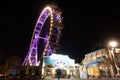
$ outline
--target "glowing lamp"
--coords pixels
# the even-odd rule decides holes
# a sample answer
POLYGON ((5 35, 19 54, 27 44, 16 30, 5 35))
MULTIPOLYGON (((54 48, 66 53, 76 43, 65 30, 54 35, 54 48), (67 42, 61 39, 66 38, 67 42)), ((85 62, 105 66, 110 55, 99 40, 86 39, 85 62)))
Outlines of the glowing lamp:
POLYGON ((112 41, 108 44, 112 47, 115 47, 119 44, 115 41, 112 41))

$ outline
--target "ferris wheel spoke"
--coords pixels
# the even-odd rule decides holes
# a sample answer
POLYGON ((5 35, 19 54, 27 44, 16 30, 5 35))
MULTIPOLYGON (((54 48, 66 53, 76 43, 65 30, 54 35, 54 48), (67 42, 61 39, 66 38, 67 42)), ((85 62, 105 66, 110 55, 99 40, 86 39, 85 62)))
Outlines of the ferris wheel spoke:
POLYGON ((38 38, 42 39, 47 40, 47 38, 41 37, 38 38))

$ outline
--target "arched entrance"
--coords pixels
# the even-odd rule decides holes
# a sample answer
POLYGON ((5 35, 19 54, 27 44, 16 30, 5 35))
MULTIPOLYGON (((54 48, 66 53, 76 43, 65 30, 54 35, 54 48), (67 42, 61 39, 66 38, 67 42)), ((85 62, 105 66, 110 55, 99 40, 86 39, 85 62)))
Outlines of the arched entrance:
POLYGON ((53 73, 54 69, 53 66, 50 64, 49 64, 45 66, 44 69, 44 78, 50 78, 54 77, 54 71, 53 73))
POLYGON ((55 74, 56 72, 55 77, 59 78, 63 78, 67 77, 67 70, 65 69, 56 69, 55 72, 55 74))

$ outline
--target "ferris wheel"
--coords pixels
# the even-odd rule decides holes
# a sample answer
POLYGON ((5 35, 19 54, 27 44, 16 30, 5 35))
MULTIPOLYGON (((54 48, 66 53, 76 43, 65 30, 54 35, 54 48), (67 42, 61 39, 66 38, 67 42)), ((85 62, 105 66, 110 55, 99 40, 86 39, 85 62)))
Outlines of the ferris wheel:
POLYGON ((59 47, 59 43, 61 34, 61 30, 63 29, 62 19, 61 15, 62 13, 60 9, 57 5, 53 4, 49 4, 51 5, 48 5, 44 8, 39 16, 39 17, 34 28, 30 45, 29 50, 22 65, 24 66, 28 64, 31 66, 38 66, 40 62, 40 58, 43 56, 47 56, 51 55, 51 54, 56 52, 56 51, 59 47))

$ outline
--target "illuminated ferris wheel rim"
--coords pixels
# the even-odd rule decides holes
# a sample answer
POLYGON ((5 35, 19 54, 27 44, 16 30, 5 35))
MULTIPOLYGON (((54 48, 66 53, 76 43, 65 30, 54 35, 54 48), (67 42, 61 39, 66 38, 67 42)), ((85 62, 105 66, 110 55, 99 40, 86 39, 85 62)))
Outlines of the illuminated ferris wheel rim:
MULTIPOLYGON (((50 16, 50 32, 49 32, 48 38, 46 39, 47 40, 47 42, 45 47, 47 47, 49 43, 49 39, 50 39, 51 31, 52 31, 52 24, 53 24, 52 22, 53 22, 53 12, 51 6, 46 6, 41 13, 34 28, 35 26, 34 32, 35 32, 35 29, 36 29, 38 23, 41 23, 42 25, 41 27, 43 27, 44 26, 44 24, 49 15, 50 16), (42 15, 44 15, 45 14, 45 12, 48 12, 48 14, 46 14, 46 18, 43 20, 43 22, 39 20, 42 18, 42 15), (51 16, 50 15, 51 15, 51 16)), ((40 33, 38 34, 38 37, 40 33)), ((44 54, 43 54, 44 55, 45 53, 43 52, 44 54)), ((33 34, 34 35, 34 33, 33 34)), ((45 49, 46 50, 46 49, 45 49)))
MULTIPOLYGON (((32 50, 36 47, 33 47, 38 43, 39 39, 47 40, 46 41, 45 46, 43 50, 42 55, 43 57, 45 55, 48 48, 48 47, 51 48, 50 45, 50 41, 52 33, 54 26, 54 24, 52 24, 56 21, 54 21, 55 17, 56 14, 57 18, 57 20, 58 18, 60 23, 62 19, 61 18, 61 12, 57 11, 59 12, 55 12, 58 10, 54 10, 58 7, 53 5, 48 5, 42 10, 41 14, 40 14, 38 19, 35 25, 34 30, 33 32, 31 41, 29 51, 26 57, 27 57, 24 61, 23 65, 26 65, 27 63, 27 59, 29 61, 30 65, 35 65, 33 64, 38 65, 39 63, 39 61, 37 59, 38 55, 37 57, 37 51, 34 53, 36 53, 35 56, 32 56, 32 54, 34 51, 32 50), (47 36, 48 37, 42 37, 39 35, 43 33, 41 33, 42 28, 44 25, 46 21, 46 20, 50 15, 50 23, 49 30, 47 36), (35 58, 34 61, 30 59, 35 58), (39 28, 39 30, 36 29, 39 28)), ((58 31, 59 33, 57 33, 57 38, 61 35, 58 34, 61 33, 61 31, 58 31)), ((56 42, 59 42, 57 40, 60 40, 58 39, 57 39, 56 38, 56 42)), ((51 50, 52 52, 52 49, 51 50)))
MULTIPOLYGON (((46 40, 47 40, 47 42, 44 50, 43 55, 45 55, 45 50, 46 52, 47 48, 49 45, 50 36, 51 36, 53 28, 54 18, 53 14, 56 14, 60 19, 61 13, 57 14, 59 13, 56 13, 54 8, 57 8, 55 6, 47 5, 42 11, 39 17, 35 26, 33 36, 35 32, 35 30, 36 28, 38 23, 41 23, 43 25, 40 27, 43 27, 46 20, 50 15, 50 26, 49 31, 50 29, 49 34, 46 40), (46 17, 43 21, 43 22, 39 19, 41 19, 43 15, 46 15, 46 17)), ((41 38, 40 36, 39 38, 41 38)), ((43 39, 45 39, 44 37, 43 39)), ((40 30, 40 32, 41 32, 41 31, 40 30)), ((39 34, 40 34, 40 33, 39 32, 39 34)), ((38 34, 38 36, 39 36, 39 35, 38 34)))

